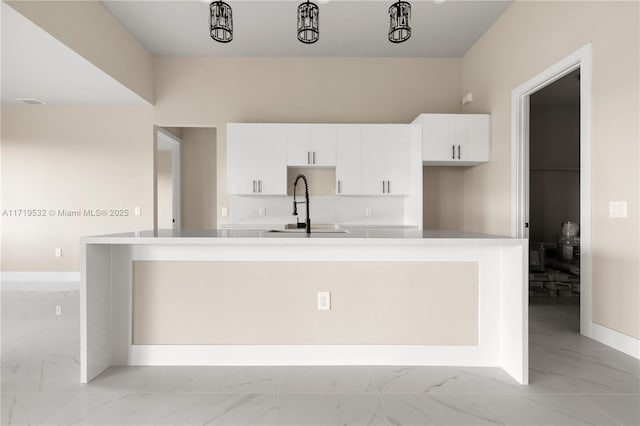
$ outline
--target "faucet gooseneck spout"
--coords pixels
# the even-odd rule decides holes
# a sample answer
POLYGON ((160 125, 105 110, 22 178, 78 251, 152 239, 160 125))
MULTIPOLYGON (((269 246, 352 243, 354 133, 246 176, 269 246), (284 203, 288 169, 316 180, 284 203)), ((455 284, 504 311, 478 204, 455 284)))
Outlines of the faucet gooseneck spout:
POLYGON ((311 233, 310 213, 309 212, 310 208, 309 203, 309 197, 308 182, 306 177, 302 174, 298 174, 294 182, 293 199, 293 215, 298 216, 297 208, 297 204, 306 204, 306 219, 305 226, 307 235, 311 233), (296 201, 296 189, 298 182, 301 178, 304 182, 305 188, 305 202, 300 202, 296 201))

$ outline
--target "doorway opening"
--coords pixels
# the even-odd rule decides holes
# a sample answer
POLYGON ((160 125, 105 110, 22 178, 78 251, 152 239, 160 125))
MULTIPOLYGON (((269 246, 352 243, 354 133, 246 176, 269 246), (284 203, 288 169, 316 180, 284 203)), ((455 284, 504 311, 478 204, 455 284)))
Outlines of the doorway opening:
POLYGON ((177 230, 181 228, 181 202, 180 189, 181 174, 180 167, 181 163, 180 158, 182 139, 175 134, 163 128, 157 128, 157 138, 155 158, 155 162, 156 210, 155 214, 157 229, 170 229, 177 230))
MULTIPOLYGON (((566 250, 565 256, 569 258, 571 246, 571 255, 575 272, 579 272, 579 282, 571 286, 571 291, 579 290, 579 328, 582 335, 592 338, 592 325, 591 283, 592 277, 591 226, 591 113, 592 49, 590 44, 579 49, 513 90, 512 97, 512 236, 519 238, 530 238, 531 206, 531 181, 535 173, 574 173, 573 178, 563 178, 579 182, 578 194, 573 186, 571 197, 578 199, 579 233, 569 223, 563 232, 580 239, 557 240, 552 254, 554 260, 563 256, 562 250, 566 250), (537 94, 565 77, 569 79, 559 83, 577 82, 579 89, 579 162, 569 163, 557 163, 556 167, 550 167, 552 158, 547 158, 540 168, 559 169, 534 171, 530 168, 538 168, 530 161, 531 149, 531 114, 532 100, 537 94)), ((550 176, 544 177, 535 177, 536 181, 553 180, 550 176)), ((562 222, 556 225, 559 234, 563 234, 562 222)), ((534 194, 537 200, 550 194, 534 194)), ((530 247, 534 252, 542 247, 538 244, 530 247)), ((533 258, 538 257, 540 262, 541 252, 531 254, 533 258)), ((560 155, 560 150, 555 150, 553 155, 560 155)), ((568 290, 567 285, 561 285, 562 290, 568 290)), ((540 220, 537 210, 533 215, 540 220)), ((572 221, 568 218, 559 221, 572 221)), ((548 284, 549 288, 556 284, 548 284)), ((533 103, 540 101, 534 99, 533 103)))
POLYGON ((155 126, 156 141, 154 173, 154 190, 155 206, 154 227, 155 231, 168 229, 197 231, 202 230, 217 229, 217 160, 216 127, 161 127, 155 126))
POLYGON ((579 68, 530 95, 529 122, 529 239, 530 243, 529 270, 529 303, 539 305, 574 305, 561 310, 567 325, 579 331, 580 279, 580 145, 580 70, 579 68))

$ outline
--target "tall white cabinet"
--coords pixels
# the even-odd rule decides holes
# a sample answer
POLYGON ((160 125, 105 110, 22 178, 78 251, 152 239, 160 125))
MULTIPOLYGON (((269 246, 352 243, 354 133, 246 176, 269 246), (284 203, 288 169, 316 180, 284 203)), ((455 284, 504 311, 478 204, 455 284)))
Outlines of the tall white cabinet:
POLYGON ((286 176, 286 136, 284 126, 277 124, 234 124, 227 124, 227 164, 228 190, 229 194, 248 195, 286 195, 287 191, 286 176))
POLYGON ((362 193, 368 195, 406 195, 410 193, 410 167, 411 151, 410 147, 411 137, 409 125, 401 124, 367 124, 362 126, 361 132, 362 154, 361 161, 362 193))
POLYGON ((337 136, 336 192, 340 195, 406 195, 411 192, 410 177, 411 151, 411 142, 410 125, 396 124, 347 124, 337 126, 337 136))
POLYGON ((422 148, 424 165, 436 166, 468 166, 475 165, 490 161, 491 154, 490 119, 489 114, 422 114, 416 120, 422 127, 423 143, 422 148))
POLYGON ((361 176, 361 125, 357 124, 338 124, 337 129, 336 166, 336 193, 339 195, 358 195, 362 194, 361 176))

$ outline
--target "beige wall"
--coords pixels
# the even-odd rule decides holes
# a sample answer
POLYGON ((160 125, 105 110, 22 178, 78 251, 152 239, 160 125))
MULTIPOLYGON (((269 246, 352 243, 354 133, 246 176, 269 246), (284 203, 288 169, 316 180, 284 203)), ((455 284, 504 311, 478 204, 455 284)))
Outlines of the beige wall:
POLYGON ((7 1, 14 9, 114 78, 144 99, 151 103, 154 99, 153 74, 153 58, 143 45, 124 28, 99 1, 92 0, 76 1, 22 1, 7 1))
MULTIPOLYGON (((409 123, 421 112, 459 112, 460 59, 363 58, 191 58, 156 57, 156 124, 166 126, 215 126, 217 130, 217 207, 229 206, 226 188, 226 122, 268 122, 409 123)), ((439 184, 444 186, 438 191, 445 196, 458 197, 457 192, 450 190, 448 179, 439 179, 439 184)), ((222 218, 218 207, 218 223, 226 223, 227 218, 222 218)))
POLYGON ((423 168, 423 225, 424 229, 438 230, 461 230, 464 226, 464 171, 467 167, 440 167, 428 166, 423 168))
POLYGON ((181 128, 180 132, 182 140, 181 147, 181 201, 182 229, 217 229, 216 218, 216 196, 217 192, 216 183, 216 128, 181 128))
POLYGON ((1 113, 2 128, 1 132, 2 146, 1 171, 2 209, 43 209, 47 211, 62 209, 129 209, 129 217, 2 217, 2 271, 78 271, 79 237, 84 236, 153 228, 153 128, 151 107, 113 107, 11 106, 3 105, 1 113), (134 206, 141 206, 141 217, 133 216, 134 206), (56 247, 62 248, 63 257, 54 257, 56 247))
POLYGON ((640 339, 640 221, 638 206, 640 192, 638 128, 639 106, 639 2, 559 2, 518 2, 513 4, 466 54, 462 63, 462 93, 473 92, 474 100, 463 112, 490 112, 492 116, 493 156, 491 163, 465 170, 465 229, 506 235, 510 229, 510 97, 513 89, 586 44, 591 42, 593 49, 592 161, 593 287, 593 318, 596 323, 640 339), (608 202, 612 200, 628 200, 630 216, 626 219, 609 219, 608 202))
POLYGON ((138 261, 133 263, 133 344, 390 344, 423 345, 478 345, 478 262, 214 262, 192 261, 138 261), (317 291, 331 291, 331 312, 317 310, 317 291), (264 277, 270 278, 268 287, 264 277))

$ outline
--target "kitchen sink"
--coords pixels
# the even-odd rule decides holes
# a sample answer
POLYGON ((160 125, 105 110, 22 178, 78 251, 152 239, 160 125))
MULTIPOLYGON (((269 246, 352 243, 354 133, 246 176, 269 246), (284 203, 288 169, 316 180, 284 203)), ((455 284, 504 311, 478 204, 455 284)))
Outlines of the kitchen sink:
MULTIPOLYGON (((350 233, 345 229, 341 228, 337 225, 329 224, 312 224, 311 229, 311 234, 318 233, 350 233)), ((288 224, 282 229, 274 229, 267 231, 274 233, 305 233, 307 229, 303 228, 297 228, 297 224, 288 224)))

